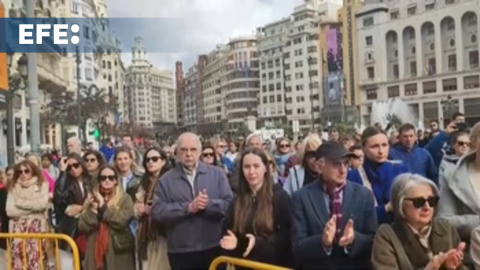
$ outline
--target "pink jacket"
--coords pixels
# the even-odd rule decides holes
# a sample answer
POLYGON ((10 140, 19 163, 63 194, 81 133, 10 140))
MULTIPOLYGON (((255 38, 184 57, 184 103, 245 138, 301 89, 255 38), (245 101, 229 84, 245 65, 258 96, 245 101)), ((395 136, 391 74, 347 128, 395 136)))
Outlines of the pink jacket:
POLYGON ((50 175, 47 170, 42 170, 42 172, 44 179, 48 182, 49 186, 49 193, 52 194, 53 194, 55 187, 55 181, 50 175))

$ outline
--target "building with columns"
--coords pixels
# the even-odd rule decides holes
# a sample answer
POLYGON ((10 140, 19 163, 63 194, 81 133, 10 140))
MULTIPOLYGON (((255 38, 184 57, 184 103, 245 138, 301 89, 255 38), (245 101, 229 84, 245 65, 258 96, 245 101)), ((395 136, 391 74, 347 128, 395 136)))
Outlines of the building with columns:
POLYGON ((458 104, 457 110, 465 113, 470 125, 480 120, 480 80, 478 31, 480 27, 479 16, 479 0, 428 0, 412 1, 393 0, 389 1, 373 0, 366 0, 356 14, 358 54, 358 82, 361 90, 361 112, 363 124, 369 124, 372 103, 378 100, 386 100, 390 98, 400 98, 407 102, 420 121, 427 125, 434 120, 443 123, 452 116, 446 114, 442 108, 442 104, 458 104), (445 102, 449 96, 451 101, 445 102))

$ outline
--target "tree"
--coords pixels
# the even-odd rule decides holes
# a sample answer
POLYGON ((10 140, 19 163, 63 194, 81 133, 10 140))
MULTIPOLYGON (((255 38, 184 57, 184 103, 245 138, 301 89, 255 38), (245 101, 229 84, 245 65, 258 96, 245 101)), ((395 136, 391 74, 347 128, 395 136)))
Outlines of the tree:
POLYGON ((56 123, 64 125, 80 125, 83 138, 87 138, 87 121, 90 119, 96 121, 104 117, 108 116, 109 113, 116 110, 115 100, 109 95, 108 96, 104 89, 100 89, 95 85, 88 86, 90 87, 81 86, 79 98, 75 99, 73 92, 50 91, 49 94, 50 98, 50 102, 45 106, 41 116, 43 123, 48 124, 52 124, 56 123), (80 106, 81 114, 78 113, 78 106, 80 106))

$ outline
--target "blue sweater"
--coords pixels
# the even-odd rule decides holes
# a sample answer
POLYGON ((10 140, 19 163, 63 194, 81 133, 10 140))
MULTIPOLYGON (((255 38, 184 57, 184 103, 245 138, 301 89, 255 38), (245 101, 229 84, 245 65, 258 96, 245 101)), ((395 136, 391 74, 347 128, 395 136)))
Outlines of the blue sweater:
MULTIPOLYGON (((363 167, 370 183, 377 203, 376 211, 379 224, 390 223, 393 221, 393 214, 389 213, 387 214, 384 206, 390 202, 390 191, 394 178, 400 174, 408 172, 406 167, 400 163, 389 161, 379 164, 365 159, 363 167)), ((349 172, 347 178, 349 180, 364 185, 359 171, 354 169, 349 172)))
POLYGON ((436 166, 439 167, 444 155, 443 152, 445 145, 448 145, 448 141, 450 140, 450 135, 443 131, 441 131, 438 135, 431 139, 429 143, 425 146, 425 148, 431 155, 433 159, 436 166))
POLYGON ((405 147, 400 144, 397 144, 390 148, 390 157, 395 160, 401 160, 407 168, 410 173, 419 174, 433 181, 438 185, 438 168, 435 163, 432 157, 428 151, 415 145, 410 151, 405 147))

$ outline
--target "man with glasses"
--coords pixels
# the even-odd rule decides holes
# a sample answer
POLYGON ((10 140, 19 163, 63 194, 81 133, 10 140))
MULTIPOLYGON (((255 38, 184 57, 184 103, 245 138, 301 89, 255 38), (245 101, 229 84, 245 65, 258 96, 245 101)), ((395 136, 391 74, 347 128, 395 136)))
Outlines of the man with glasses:
POLYGON ((172 270, 199 269, 207 269, 214 258, 219 255, 222 226, 222 222, 232 197, 232 192, 225 174, 219 167, 209 166, 198 160, 201 154, 201 143, 199 137, 192 133, 184 133, 178 138, 177 147, 177 157, 178 161, 176 167, 164 174, 159 181, 154 197, 152 211, 152 219, 160 224, 165 224, 168 247, 168 256, 172 270))
POLYGON ((373 196, 367 188, 347 180, 347 174, 350 164, 349 160, 351 156, 343 146, 336 142, 326 142, 317 149, 315 155, 318 169, 321 173, 320 180, 306 186, 293 194, 293 213, 292 236, 294 253, 302 269, 368 269, 373 240, 377 227, 377 220, 373 196))

